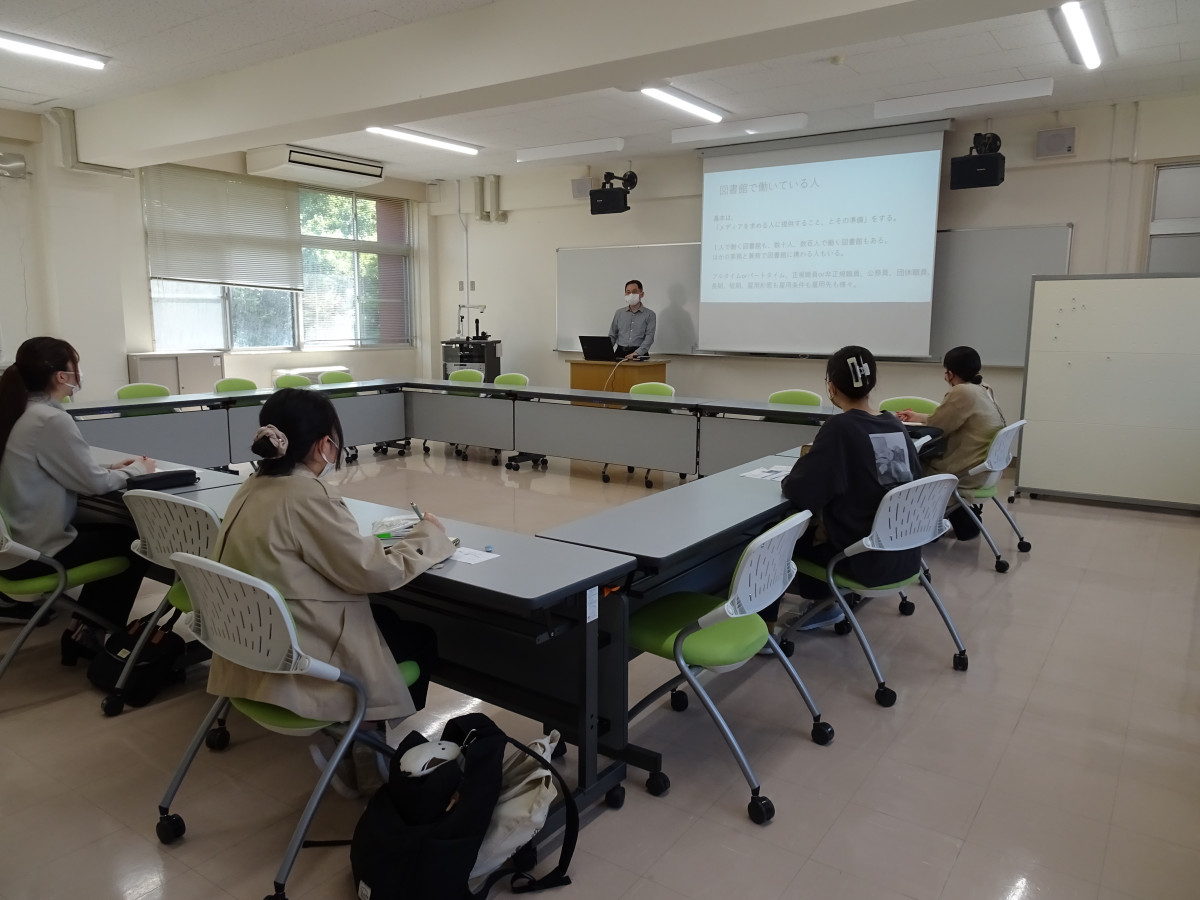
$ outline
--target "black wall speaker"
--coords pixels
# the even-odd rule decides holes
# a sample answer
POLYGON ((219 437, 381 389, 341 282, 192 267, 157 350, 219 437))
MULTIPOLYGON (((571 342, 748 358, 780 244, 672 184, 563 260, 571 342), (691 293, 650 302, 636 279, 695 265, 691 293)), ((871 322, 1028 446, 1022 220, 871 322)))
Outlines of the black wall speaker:
POLYGON ((1003 183, 1005 175, 1005 158, 1000 152, 993 153, 973 154, 951 158, 950 173, 950 190, 996 186, 1003 183))

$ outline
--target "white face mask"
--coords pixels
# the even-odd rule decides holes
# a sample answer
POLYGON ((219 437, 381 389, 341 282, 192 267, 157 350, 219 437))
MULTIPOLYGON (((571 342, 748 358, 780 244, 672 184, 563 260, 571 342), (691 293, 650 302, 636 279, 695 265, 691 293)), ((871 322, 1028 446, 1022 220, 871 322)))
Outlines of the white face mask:
POLYGON ((628 306, 631 308, 635 307, 641 300, 640 294, 629 294, 624 297, 628 306))
POLYGON ((325 456, 324 451, 320 452, 320 456, 325 463, 325 465, 318 477, 323 478, 327 477, 330 473, 334 471, 336 467, 335 463, 338 451, 335 450, 335 460, 331 461, 325 456))

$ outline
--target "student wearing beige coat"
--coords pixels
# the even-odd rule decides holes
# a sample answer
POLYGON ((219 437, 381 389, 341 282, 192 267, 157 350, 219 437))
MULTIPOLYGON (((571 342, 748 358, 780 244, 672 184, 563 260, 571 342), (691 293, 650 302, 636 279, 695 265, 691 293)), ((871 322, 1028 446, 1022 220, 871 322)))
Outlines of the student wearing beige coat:
MULTIPOLYGON (((897 414, 902 421, 925 424, 942 429, 947 444, 943 456, 925 462, 925 475, 954 473, 963 489, 981 486, 987 473, 972 475, 968 471, 986 460, 992 440, 1006 422, 990 387, 982 382, 981 359, 977 351, 970 347, 960 346, 947 351, 944 357, 945 380, 951 387, 934 413, 922 414, 907 410, 897 414)), ((961 509, 951 512, 950 519, 960 540, 978 536, 978 530, 961 509)))
MULTIPOLYGON (((427 627, 401 621, 391 610, 370 604, 368 594, 394 590, 452 554, 454 549, 440 522, 428 514, 405 539, 386 549, 376 537, 362 535, 344 502, 321 478, 340 463, 344 435, 330 400, 319 393, 301 389, 281 389, 264 403, 252 450, 263 459, 258 470, 240 488, 228 508, 215 545, 214 559, 267 581, 282 593, 294 618, 301 647, 309 654, 353 673, 366 686, 369 721, 408 716, 424 704, 430 669, 436 661, 436 637, 427 627), (414 660, 421 666, 421 677, 410 693, 397 669, 397 661, 414 660)), ((352 716, 353 692, 343 685, 300 677, 260 673, 214 657, 208 683, 209 693, 268 702, 309 718, 344 721, 352 716)))

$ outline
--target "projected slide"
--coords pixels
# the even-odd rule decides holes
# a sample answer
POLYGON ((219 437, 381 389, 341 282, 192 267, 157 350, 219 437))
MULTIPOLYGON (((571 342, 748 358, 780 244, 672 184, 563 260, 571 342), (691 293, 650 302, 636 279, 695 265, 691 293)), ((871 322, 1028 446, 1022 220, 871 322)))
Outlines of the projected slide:
POLYGON ((930 302, 937 194, 929 189, 939 173, 940 152, 927 152, 709 173, 704 176, 702 295, 705 300, 721 302, 930 302))
POLYGON ((878 355, 923 357, 928 355, 942 139, 941 133, 926 133, 706 158, 703 187, 699 345, 701 349, 769 353, 825 354, 847 344, 864 344, 878 355))

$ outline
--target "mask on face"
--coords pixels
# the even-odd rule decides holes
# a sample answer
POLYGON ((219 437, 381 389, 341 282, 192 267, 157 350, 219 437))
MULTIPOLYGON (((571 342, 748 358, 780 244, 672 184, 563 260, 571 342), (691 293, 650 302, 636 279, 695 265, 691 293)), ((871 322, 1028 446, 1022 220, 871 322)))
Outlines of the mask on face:
POLYGON ((630 309, 634 307, 640 302, 641 298, 639 294, 629 294, 624 297, 630 309))
POLYGON ((67 397, 74 397, 79 389, 79 385, 77 383, 65 382, 68 389, 67 397))
POLYGON ((323 451, 320 452, 320 456, 325 463, 325 465, 318 477, 323 479, 336 469, 335 463, 337 456, 337 452, 335 449, 335 461, 330 461, 325 455, 323 451))

